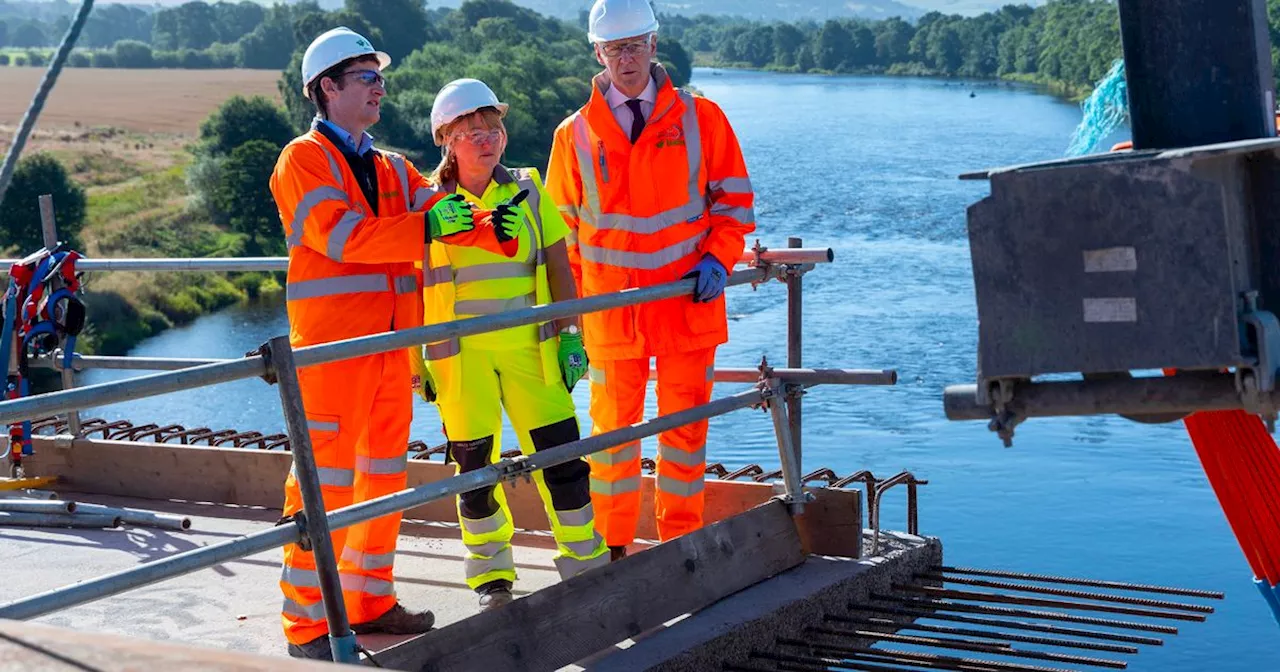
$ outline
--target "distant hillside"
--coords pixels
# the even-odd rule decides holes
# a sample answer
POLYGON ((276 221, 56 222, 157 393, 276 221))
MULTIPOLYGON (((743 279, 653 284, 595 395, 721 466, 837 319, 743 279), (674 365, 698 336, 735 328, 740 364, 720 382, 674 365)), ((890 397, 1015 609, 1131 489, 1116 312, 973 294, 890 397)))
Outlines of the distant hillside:
MULTIPOLYGON (((700 14, 741 16, 749 19, 771 21, 822 20, 830 18, 856 17, 878 19, 896 16, 911 20, 933 10, 948 14, 974 15, 996 10, 1008 4, 1042 5, 1047 0, 654 0, 659 12, 692 16, 700 14)), ((574 20, 581 11, 588 10, 594 0, 512 0, 517 4, 551 16, 574 20)), ((462 0, 430 0, 430 7, 457 7, 462 0)), ((321 5, 329 2, 339 6, 342 0, 322 0, 321 5)))

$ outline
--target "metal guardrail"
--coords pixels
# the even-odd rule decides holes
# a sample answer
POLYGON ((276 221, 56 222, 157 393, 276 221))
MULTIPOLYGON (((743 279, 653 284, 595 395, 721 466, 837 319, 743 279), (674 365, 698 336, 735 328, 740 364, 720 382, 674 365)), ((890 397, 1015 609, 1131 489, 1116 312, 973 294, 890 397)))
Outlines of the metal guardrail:
MULTIPOLYGON (((798 446, 799 422, 788 415, 788 405, 798 414, 798 401, 805 387, 821 384, 895 385, 895 371, 808 370, 799 368, 799 310, 789 308, 788 349, 790 369, 773 369, 763 360, 759 369, 720 369, 717 380, 757 383, 750 389, 689 409, 524 456, 504 458, 490 466, 330 512, 324 510, 296 372, 298 367, 347 359, 453 338, 691 294, 696 280, 686 279, 664 284, 336 342, 292 350, 286 336, 278 336, 240 360, 98 358, 75 355, 72 368, 97 365, 106 368, 164 368, 165 372, 7 401, 0 401, 0 424, 259 376, 278 386, 305 509, 287 524, 0 606, 0 618, 29 619, 290 543, 309 543, 314 550, 335 661, 357 662, 357 646, 345 613, 330 531, 513 479, 674 428, 748 407, 768 407, 778 443, 785 500, 795 514, 801 512, 805 498, 798 446)), ((743 258, 753 267, 733 273, 727 286, 757 285, 773 278, 793 284, 816 263, 829 263, 835 257, 829 249, 766 250, 758 246, 743 258)), ((282 270, 279 259, 233 260, 113 260, 86 260, 77 266, 85 270, 282 270)), ((799 290, 788 295, 798 301, 799 290)))

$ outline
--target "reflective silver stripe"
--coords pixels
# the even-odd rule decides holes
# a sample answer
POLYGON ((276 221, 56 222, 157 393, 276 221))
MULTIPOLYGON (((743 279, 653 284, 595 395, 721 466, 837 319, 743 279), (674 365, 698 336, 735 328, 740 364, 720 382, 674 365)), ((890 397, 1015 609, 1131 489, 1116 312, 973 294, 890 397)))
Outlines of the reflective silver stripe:
POLYGON ((753 188, 750 179, 746 177, 731 177, 718 180, 710 180, 708 186, 713 195, 720 193, 747 194, 753 193, 753 188))
POLYGON ((456 315, 486 315, 495 314, 527 307, 534 305, 536 298, 534 294, 530 293, 509 299, 483 299, 461 300, 455 302, 454 311, 456 315))
POLYGON ((482 535, 496 532, 503 528, 507 523, 507 519, 503 511, 500 508, 496 513, 486 518, 477 520, 460 517, 461 525, 467 533, 475 535, 482 535))
POLYGON ((705 446, 693 451, 687 451, 659 442, 658 451, 659 461, 667 461, 684 466, 693 467, 701 467, 705 465, 706 450, 705 446))
POLYGON ((321 467, 317 467, 317 472, 321 486, 340 487, 352 487, 354 482, 354 471, 350 469, 321 467))
POLYGON ((532 219, 527 219, 526 226, 531 238, 530 250, 527 259, 528 263, 533 264, 541 251, 543 242, 540 202, 541 195, 535 183, 530 179, 526 171, 521 171, 516 183, 518 188, 527 190, 529 194, 525 203, 532 215, 532 219))
POLYGON ((702 240, 708 235, 707 230, 703 230, 690 238, 653 252, 638 252, 618 250, 593 246, 584 243, 579 245, 580 253, 583 260, 595 263, 625 268, 643 270, 655 270, 680 260, 698 250, 702 240))
POLYGON ((339 422, 332 422, 313 420, 308 417, 307 422, 309 431, 316 432, 339 432, 339 422))
POLYGON ((325 152, 334 181, 340 187, 345 187, 341 165, 331 150, 323 143, 318 143, 325 152))
POLYGON ((417 293, 418 289, 417 278, 411 274, 406 276, 396 276, 394 280, 395 294, 417 293))
POLYGON ((325 619, 325 613, 323 601, 318 601, 310 605, 303 605, 289 598, 285 598, 282 607, 282 612, 287 615, 315 621, 325 619))
POLYGON ((343 261, 344 248, 357 225, 364 220, 364 216, 356 210, 348 210, 339 220, 328 236, 326 247, 326 255, 335 261, 339 262, 343 261))
POLYGON ((319 588, 320 586, 317 572, 314 570, 303 569, 285 565, 282 567, 281 581, 297 588, 319 588))
POLYGON ((570 229, 567 234, 565 238, 566 244, 571 247, 578 245, 578 235, 576 229, 570 229))
POLYGON ((533 278, 535 271, 532 265, 522 262, 498 262, 458 268, 453 280, 457 284, 487 280, 522 278, 533 278))
POLYGON ((428 200, 440 191, 426 187, 420 187, 414 191, 410 204, 411 211, 418 211, 424 209, 428 200))
POLYGON ((407 468, 407 453, 398 457, 384 458, 372 458, 361 455, 357 455, 355 466, 357 472, 376 475, 396 475, 404 473, 407 468))
POLYGON ((424 288, 440 284, 448 283, 453 281, 453 274, 452 267, 448 266, 442 266, 428 269, 424 274, 424 288))
POLYGON ((396 555, 395 551, 379 554, 368 554, 350 547, 345 547, 342 552, 341 561, 352 564, 364 570, 375 570, 393 566, 396 555))
POLYGON ((600 215, 594 225, 601 230, 611 229, 643 234, 657 233, 675 225, 682 224, 694 220, 704 213, 705 205, 700 197, 695 200, 648 217, 639 217, 622 214, 608 213, 600 215))
POLYGON ((505 541, 494 541, 486 543, 473 545, 465 545, 470 553, 487 558, 493 557, 502 551, 502 549, 509 547, 509 542, 505 541))
POLYGON ((744 224, 751 224, 755 222, 755 214, 753 208, 716 204, 710 209, 711 214, 730 217, 744 224))
POLYGON ((546 322, 539 325, 538 330, 538 337, 539 343, 549 340, 557 336, 558 332, 554 323, 550 322, 546 322))
POLYGON ((574 142, 583 191, 582 198, 583 202, 579 206, 579 219, 591 223, 600 211, 600 202, 595 169, 596 165, 591 152, 591 143, 589 129, 586 119, 581 113, 577 112, 573 121, 574 142))
POLYGON ((365 274, 359 275, 341 276, 296 282, 287 284, 287 300, 299 300, 346 294, 390 291, 387 276, 383 274, 365 274))
POLYGON ((553 561, 561 578, 565 579, 570 578, 591 569, 607 565, 611 562, 610 553, 602 553, 594 558, 581 560, 568 556, 555 557, 553 561))
POLYGON ((656 481, 656 486, 659 491, 677 496, 688 497, 698 494, 704 489, 704 481, 703 477, 691 482, 680 481, 665 475, 659 474, 656 481))
POLYGON ((594 517, 592 505, 589 503, 585 506, 575 510, 559 511, 555 511, 555 515, 560 525, 567 527, 575 527, 587 525, 592 522, 594 517))
POLYGON ((714 382, 715 370, 714 364, 712 364, 707 367, 706 380, 708 382, 714 382))
POLYGON ((386 580, 360 575, 342 574, 340 578, 342 590, 352 592, 359 592, 371 595, 385 596, 395 594, 394 583, 386 580))
POLYGON ((696 102, 693 96, 685 91, 679 91, 679 95, 685 106, 681 121, 684 133, 687 158, 690 202, 704 202, 700 185, 702 151, 699 125, 696 112, 696 102))
POLYGON ((509 546, 497 555, 489 559, 468 557, 464 561, 464 573, 469 578, 476 578, 494 571, 514 571, 514 565, 512 551, 509 546))
POLYGON ((432 361, 441 360, 459 354, 460 350, 460 341, 455 338, 443 342, 428 344, 425 347, 425 353, 426 359, 432 361))
POLYGON ((589 364, 588 369, 588 378, 591 383, 599 385, 605 385, 606 375, 604 370, 593 365, 589 364))
POLYGON ((563 216, 575 219, 579 219, 579 212, 577 207, 573 205, 561 205, 557 208, 563 216))
POLYGON ((406 209, 411 209, 411 204, 407 170, 405 158, 399 154, 389 153, 385 153, 397 174, 401 187, 401 192, 405 203, 406 209))
POLYGON ((601 546, 603 539, 597 534, 591 539, 581 541, 567 542, 561 543, 571 554, 580 558, 584 558, 589 557, 598 550, 602 550, 601 546))
POLYGON ((641 450, 639 442, 633 442, 617 448, 613 448, 591 454, 589 457, 590 461, 596 464, 612 466, 626 463, 630 461, 638 460, 641 456, 641 450))
POLYGON ((350 207, 347 196, 340 188, 324 185, 308 191, 296 206, 290 227, 290 234, 286 242, 292 246, 300 244, 305 229, 306 221, 309 217, 313 208, 324 202, 336 202, 346 207, 350 207))
POLYGON ((608 496, 636 492, 640 489, 641 481, 641 476, 637 475, 611 482, 600 479, 593 476, 590 479, 590 491, 594 493, 608 496))

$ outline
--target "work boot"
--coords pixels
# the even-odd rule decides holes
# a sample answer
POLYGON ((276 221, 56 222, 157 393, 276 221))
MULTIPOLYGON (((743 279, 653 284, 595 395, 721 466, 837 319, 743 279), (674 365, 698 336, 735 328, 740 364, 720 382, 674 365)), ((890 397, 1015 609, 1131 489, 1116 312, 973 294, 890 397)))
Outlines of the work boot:
POLYGON ((611 555, 610 562, 615 562, 627 556, 627 547, 625 546, 609 546, 610 554, 611 555))
POLYGON ((511 590, 512 585, 510 581, 500 579, 484 584, 475 590, 480 594, 479 603, 481 612, 495 610, 509 603, 514 599, 511 590))
POLYGON ((351 625, 352 631, 356 634, 364 634, 377 633, 400 635, 425 633, 431 630, 435 621, 434 614, 428 610, 415 613, 408 610, 398 601, 392 608, 381 616, 371 621, 351 625))
POLYGON ((288 655, 292 657, 299 658, 325 660, 331 661, 333 658, 328 635, 326 634, 301 645, 290 643, 287 648, 288 655))

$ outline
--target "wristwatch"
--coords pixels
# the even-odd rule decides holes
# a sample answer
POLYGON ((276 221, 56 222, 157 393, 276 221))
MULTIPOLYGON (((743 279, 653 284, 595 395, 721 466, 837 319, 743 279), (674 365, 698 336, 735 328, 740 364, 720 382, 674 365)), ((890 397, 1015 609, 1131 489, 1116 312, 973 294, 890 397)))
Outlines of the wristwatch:
POLYGON ((560 334, 561 333, 572 335, 576 335, 580 333, 580 331, 577 325, 571 325, 567 327, 560 330, 560 334))

